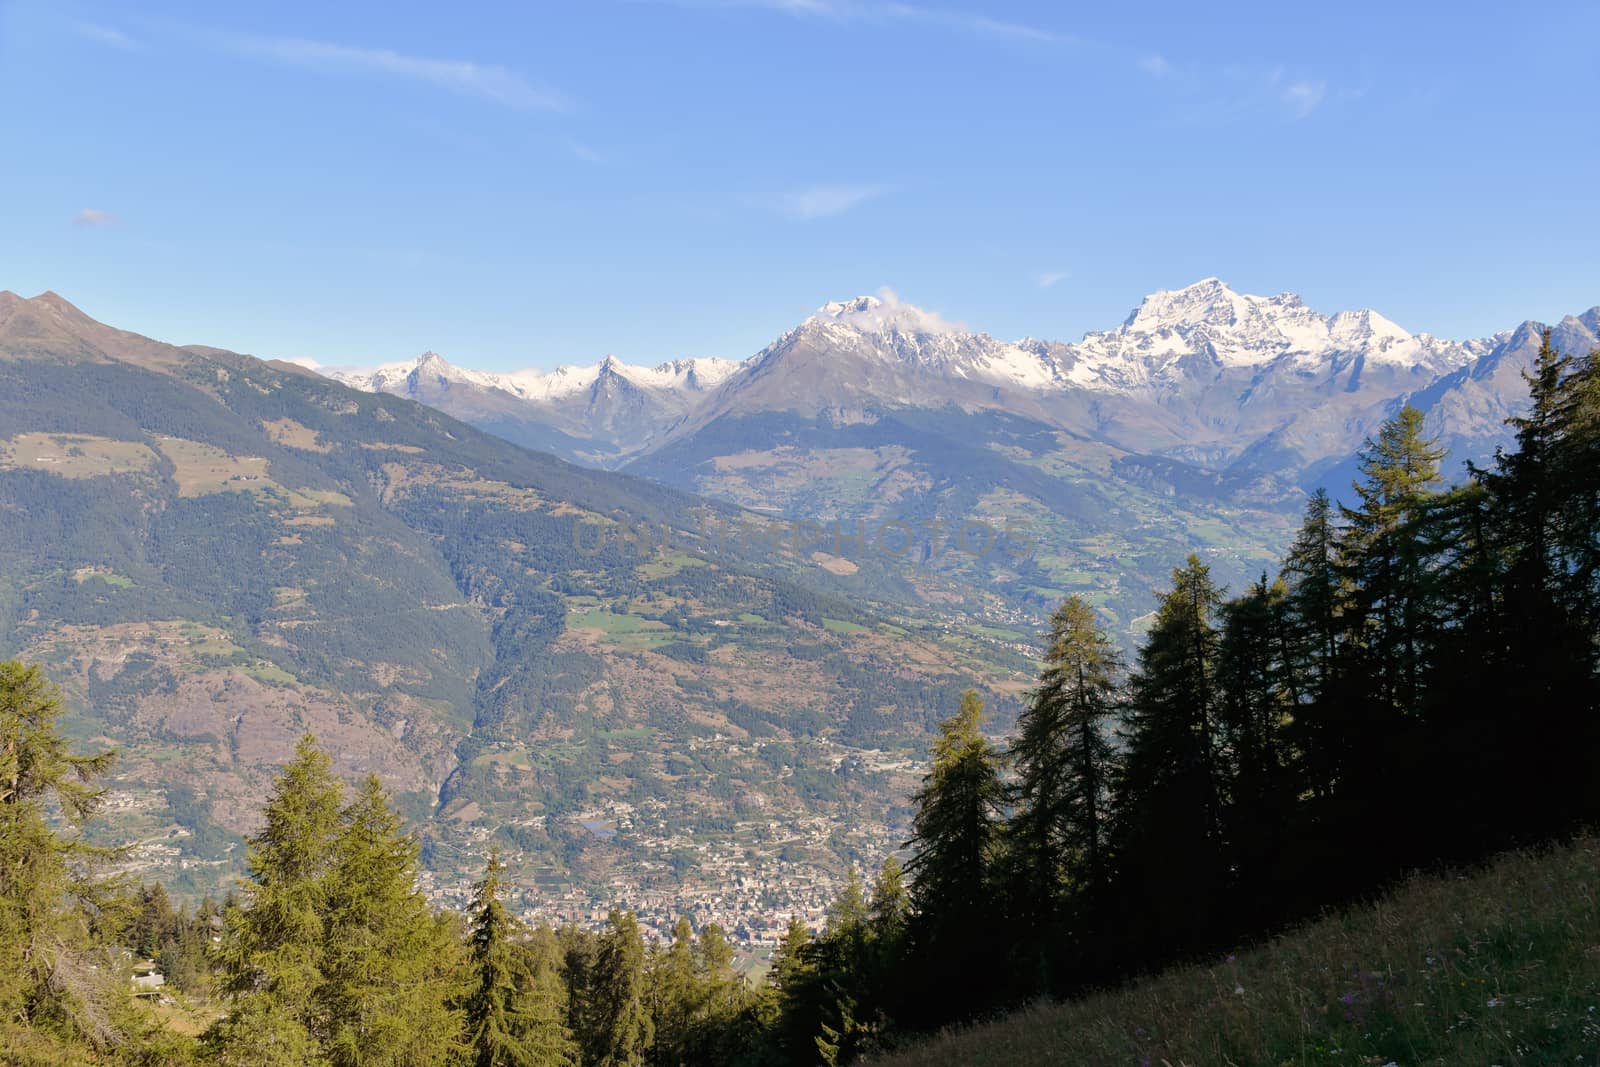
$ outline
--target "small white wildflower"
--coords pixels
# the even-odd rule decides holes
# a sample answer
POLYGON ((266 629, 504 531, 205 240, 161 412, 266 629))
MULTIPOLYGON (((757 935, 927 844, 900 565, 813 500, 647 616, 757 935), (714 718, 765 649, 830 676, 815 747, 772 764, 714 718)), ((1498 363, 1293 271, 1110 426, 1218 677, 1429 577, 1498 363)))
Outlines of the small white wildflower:
POLYGON ((1241 995, 1245 994, 1245 988, 1240 984, 1236 984, 1234 992, 1237 995, 1241 995))
POLYGON ((1490 997, 1487 1002, 1487 1008, 1499 1008, 1503 1003, 1501 999, 1496 997, 1490 997))

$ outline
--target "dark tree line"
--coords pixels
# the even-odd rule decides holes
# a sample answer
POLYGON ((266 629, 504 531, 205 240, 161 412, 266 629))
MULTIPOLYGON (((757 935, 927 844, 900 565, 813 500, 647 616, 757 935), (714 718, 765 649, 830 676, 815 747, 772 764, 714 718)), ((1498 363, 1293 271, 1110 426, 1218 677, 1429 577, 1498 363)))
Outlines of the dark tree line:
POLYGON ((1329 905, 1370 893, 1413 868, 1474 860, 1500 848, 1561 835, 1600 817, 1600 370, 1595 356, 1576 360, 1554 352, 1547 336, 1529 378, 1530 411, 1514 421, 1516 446, 1447 489, 1419 410, 1405 406, 1365 445, 1348 505, 1317 491, 1282 568, 1230 597, 1196 555, 1175 570, 1135 661, 1124 668, 1084 602, 1070 598, 1053 616, 1042 676, 1007 752, 994 750, 979 731, 975 697, 945 724, 917 805, 909 931, 880 988, 895 991, 878 1027, 927 1028, 1044 993, 1064 995, 1265 935, 1329 905))

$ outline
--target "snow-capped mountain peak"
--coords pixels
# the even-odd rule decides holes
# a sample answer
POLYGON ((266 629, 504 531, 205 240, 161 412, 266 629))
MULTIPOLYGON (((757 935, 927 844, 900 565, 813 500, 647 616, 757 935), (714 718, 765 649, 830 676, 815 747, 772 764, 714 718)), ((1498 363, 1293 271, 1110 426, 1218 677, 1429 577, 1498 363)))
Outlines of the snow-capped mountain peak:
POLYGON ((1146 296, 1123 323, 1124 329, 1131 332, 1147 332, 1208 323, 1218 325, 1233 325, 1248 314, 1249 303, 1253 298, 1243 296, 1216 277, 1209 277, 1177 290, 1159 290, 1146 296))
POLYGON ((1287 356, 1300 368, 1337 365, 1358 354, 1376 362, 1447 370, 1471 357, 1464 346, 1411 333, 1369 308, 1327 316, 1307 306, 1297 294, 1283 293, 1271 297, 1239 293, 1217 278, 1207 278, 1181 289, 1158 291, 1147 296, 1117 330, 1089 334, 1073 349, 1082 357, 1070 378, 1083 385, 1128 386, 1160 376, 1164 365, 1189 354, 1201 354, 1219 367, 1260 367, 1287 356))
MULTIPOLYGON (((495 373, 466 370, 429 351, 412 361, 352 374, 327 372, 354 387, 400 394, 465 415, 532 427, 528 442, 539 448, 592 440, 606 462, 691 435, 718 418, 772 410, 867 421, 892 408, 998 409, 1047 422, 1090 419, 1098 432, 1125 434, 1129 447, 1147 447, 1140 433, 1172 416, 1175 436, 1205 455, 1226 453, 1239 434, 1272 432, 1291 423, 1324 436, 1335 426, 1367 426, 1351 412, 1418 391, 1519 341, 1510 335, 1460 342, 1413 333, 1370 308, 1323 314, 1292 293, 1264 296, 1240 292, 1214 276, 1181 288, 1153 291, 1121 324, 1067 344, 1031 338, 1012 343, 953 324, 936 313, 902 302, 889 290, 826 303, 748 360, 682 359, 635 367, 610 354, 596 364, 495 373), (1340 417, 1310 414, 1339 407, 1340 417)), ((1568 325, 1573 336, 1592 336, 1600 324, 1600 311, 1568 325)))
POLYGON ((864 333, 876 334, 899 333, 914 335, 940 335, 966 332, 959 325, 951 323, 935 313, 900 301, 892 291, 885 289, 877 296, 861 295, 848 300, 827 302, 807 320, 807 325, 837 325, 853 328, 864 333))

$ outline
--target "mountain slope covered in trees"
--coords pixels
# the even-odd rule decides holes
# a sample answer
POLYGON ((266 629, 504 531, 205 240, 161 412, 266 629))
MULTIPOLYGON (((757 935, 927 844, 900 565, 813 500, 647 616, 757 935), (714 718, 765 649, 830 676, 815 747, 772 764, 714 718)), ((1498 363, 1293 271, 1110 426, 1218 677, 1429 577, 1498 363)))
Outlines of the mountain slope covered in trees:
MULTIPOLYGON (((134 868, 204 886, 238 867, 255 803, 302 731, 318 733, 347 777, 380 772, 409 815, 431 817, 425 860, 436 869, 473 868, 494 838, 527 878, 596 880, 622 863, 638 881, 673 881, 674 845, 598 837, 580 824, 644 807, 663 825, 693 828, 712 843, 773 810, 802 811, 842 830, 794 853, 818 877, 837 867, 858 821, 884 835, 900 772, 862 762, 874 748, 913 753, 951 695, 977 683, 1000 697, 1024 660, 1000 640, 957 632, 920 604, 896 570, 869 558, 845 567, 822 549, 771 550, 768 520, 629 476, 585 469, 516 447, 407 400, 356 392, 301 369, 211 349, 174 347, 103 326, 52 293, 31 300, 0 295, 0 649, 45 664, 67 694, 75 734, 121 748, 110 824, 135 833, 134 868)), ((764 848, 757 833, 739 847, 764 848)))

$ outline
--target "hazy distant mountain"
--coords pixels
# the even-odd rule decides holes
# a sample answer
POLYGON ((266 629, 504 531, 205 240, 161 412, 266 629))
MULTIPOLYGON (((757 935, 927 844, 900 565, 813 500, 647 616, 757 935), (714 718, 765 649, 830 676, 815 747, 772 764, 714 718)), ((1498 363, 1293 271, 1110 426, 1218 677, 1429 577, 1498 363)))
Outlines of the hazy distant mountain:
MULTIPOLYGON (((1120 326, 1068 343, 1028 338, 1012 343, 962 329, 912 305, 867 296, 828 304, 746 361, 686 360, 648 370, 609 360, 594 367, 495 375, 456 369, 430 354, 414 363, 340 378, 351 385, 414 397, 503 435, 591 462, 612 466, 692 437, 722 419, 775 411, 842 424, 869 422, 894 409, 1002 411, 1134 452, 1164 456, 1218 472, 1283 475, 1307 485, 1344 466, 1365 436, 1408 399, 1430 412, 1432 428, 1452 449, 1452 463, 1487 456, 1505 439, 1503 420, 1524 398, 1519 372, 1536 346, 1540 324, 1526 323, 1489 338, 1455 341, 1410 332, 1371 309, 1321 314, 1290 293, 1267 297, 1238 293, 1214 277, 1187 287, 1148 295, 1120 326)), ((1556 324, 1558 345, 1584 352, 1597 343, 1598 308, 1556 324)))
POLYGON ((518 443, 604 466, 653 442, 667 426, 680 420, 710 391, 738 369, 737 361, 714 359, 682 359, 649 368, 631 366, 613 357, 588 367, 562 366, 552 371, 526 370, 500 374, 458 368, 430 350, 410 363, 388 364, 369 371, 329 371, 329 376, 362 391, 389 393, 426 403, 518 443))
MULTIPOLYGON (((1446 473, 1458 477, 1463 459, 1483 459, 1508 438, 1504 422, 1526 399, 1520 373, 1536 350, 1540 327, 1530 322, 1490 338, 1457 342, 1410 332, 1372 310, 1320 313, 1292 294, 1248 296, 1211 277, 1186 288, 1150 294, 1119 326, 1071 342, 997 340, 886 296, 829 303, 741 364, 716 363, 712 373, 646 372, 614 364, 614 396, 631 398, 628 419, 595 398, 605 367, 518 376, 526 385, 455 370, 371 378, 370 384, 429 402, 494 432, 765 512, 855 533, 925 527, 913 582, 938 576, 963 586, 966 607, 1031 625, 1067 591, 1091 595, 1120 631, 1135 626, 1174 562, 1193 549, 1208 555, 1221 580, 1237 586, 1277 564, 1307 489, 1320 483, 1345 493, 1360 443, 1407 400, 1427 410, 1430 427, 1451 450, 1446 473), (964 523, 976 538, 984 530, 1024 530, 1035 551, 1024 557, 952 549, 964 523)), ((1556 325, 1557 344, 1584 353, 1597 344, 1599 309, 1556 325)))

